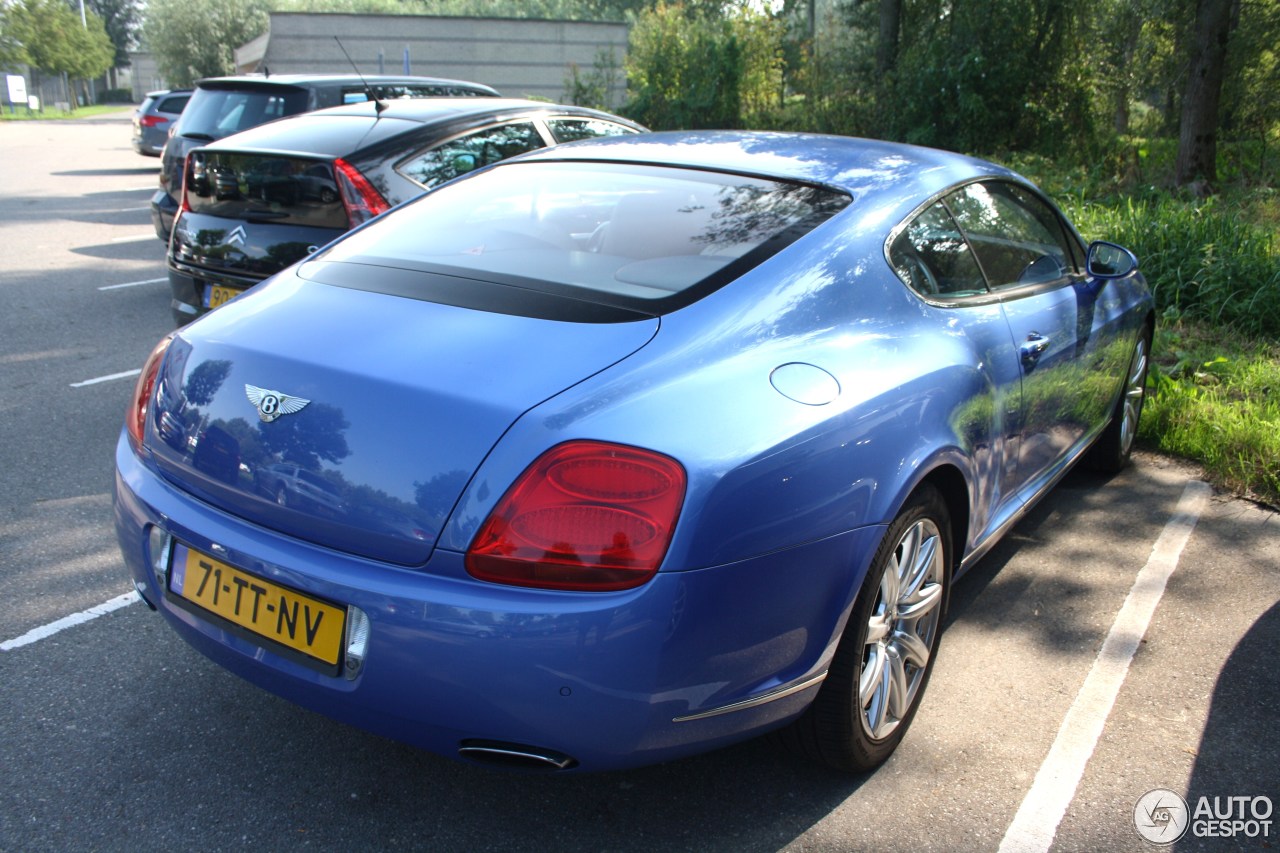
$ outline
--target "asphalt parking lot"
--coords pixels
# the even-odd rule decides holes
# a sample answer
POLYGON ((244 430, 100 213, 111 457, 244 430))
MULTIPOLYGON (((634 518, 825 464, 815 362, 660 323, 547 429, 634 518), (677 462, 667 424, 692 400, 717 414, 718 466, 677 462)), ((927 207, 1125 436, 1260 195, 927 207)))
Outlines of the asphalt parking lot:
POLYGON ((132 591, 114 541, 111 504, 112 456, 134 374, 155 342, 171 328, 162 253, 146 212, 159 164, 131 151, 127 113, 95 121, 0 124, 0 594, 0 851, 55 850, 289 849, 823 851, 1133 851, 1155 849, 1180 818, 1187 826, 1176 850, 1264 850, 1280 848, 1280 733, 1280 514, 1210 491, 1191 466, 1147 453, 1114 479, 1074 472, 956 586, 933 680, 908 738, 887 765, 868 777, 842 777, 789 756, 766 739, 681 761, 624 773, 554 777, 501 773, 424 754, 300 710, 237 679, 192 652, 155 614, 124 597, 132 591))

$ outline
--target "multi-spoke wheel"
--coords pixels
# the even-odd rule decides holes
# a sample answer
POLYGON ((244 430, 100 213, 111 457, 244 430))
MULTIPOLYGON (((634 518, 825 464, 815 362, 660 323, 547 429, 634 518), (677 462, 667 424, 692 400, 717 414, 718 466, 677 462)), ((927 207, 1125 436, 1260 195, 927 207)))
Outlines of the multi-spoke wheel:
POLYGON ((839 769, 868 771, 886 760, 902 739, 920 703, 931 670, 941 630, 952 548, 948 513, 939 493, 930 486, 922 486, 890 525, 860 591, 826 679, 812 706, 783 736, 783 741, 839 769))
POLYGON ((1130 361, 1122 394, 1115 407, 1110 421, 1090 452, 1090 462, 1094 468, 1107 472, 1119 471, 1128 463, 1136 436, 1143 407, 1149 362, 1150 333, 1145 328, 1140 334, 1130 361))

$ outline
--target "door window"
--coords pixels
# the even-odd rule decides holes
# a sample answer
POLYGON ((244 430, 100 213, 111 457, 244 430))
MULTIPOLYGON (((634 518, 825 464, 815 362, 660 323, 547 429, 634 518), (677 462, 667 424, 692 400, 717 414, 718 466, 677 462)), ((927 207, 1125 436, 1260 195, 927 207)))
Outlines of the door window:
POLYGON ((484 129, 446 142, 412 156, 398 165, 397 169, 402 175, 426 188, 431 188, 466 173, 519 154, 546 146, 536 127, 530 122, 518 122, 484 129))

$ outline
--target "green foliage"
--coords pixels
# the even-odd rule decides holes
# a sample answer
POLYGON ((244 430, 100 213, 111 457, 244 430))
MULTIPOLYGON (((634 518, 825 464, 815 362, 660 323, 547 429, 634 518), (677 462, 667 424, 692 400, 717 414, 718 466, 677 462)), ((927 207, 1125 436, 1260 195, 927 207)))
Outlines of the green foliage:
POLYGON ((89 79, 104 73, 112 64, 115 49, 106 33, 101 17, 87 12, 84 22, 63 0, 25 0, 5 10, 6 33, 20 46, 18 61, 26 62, 44 72, 58 74, 65 73, 76 79, 89 79))
POLYGON ((708 6, 660 3, 637 17, 632 27, 627 65, 630 99, 626 113, 653 129, 694 128, 737 128, 777 107, 782 90, 781 43, 783 28, 766 15, 744 8, 725 18, 706 14, 708 6))
POLYGON ((91 10, 103 20, 105 30, 114 47, 113 66, 120 67, 130 65, 129 51, 136 38, 141 22, 141 11, 137 0, 86 0, 86 7, 91 10))
POLYGON ((591 71, 583 73, 576 63, 572 64, 565 80, 564 103, 605 110, 610 109, 614 103, 614 91, 618 86, 620 68, 618 60, 612 51, 602 49, 597 52, 591 71))
POLYGON ((143 28, 144 36, 154 56, 159 72, 173 86, 188 86, 201 77, 229 74, 234 71, 234 50, 265 32, 268 24, 265 0, 150 0, 143 28))

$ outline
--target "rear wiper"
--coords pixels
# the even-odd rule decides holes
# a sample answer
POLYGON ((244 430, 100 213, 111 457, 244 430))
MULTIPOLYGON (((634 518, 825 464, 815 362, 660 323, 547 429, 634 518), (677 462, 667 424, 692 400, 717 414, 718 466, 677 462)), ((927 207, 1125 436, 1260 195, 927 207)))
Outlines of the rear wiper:
POLYGON ((181 135, 186 138, 190 139, 208 141, 216 141, 217 138, 207 133, 199 132, 183 132, 181 135))

